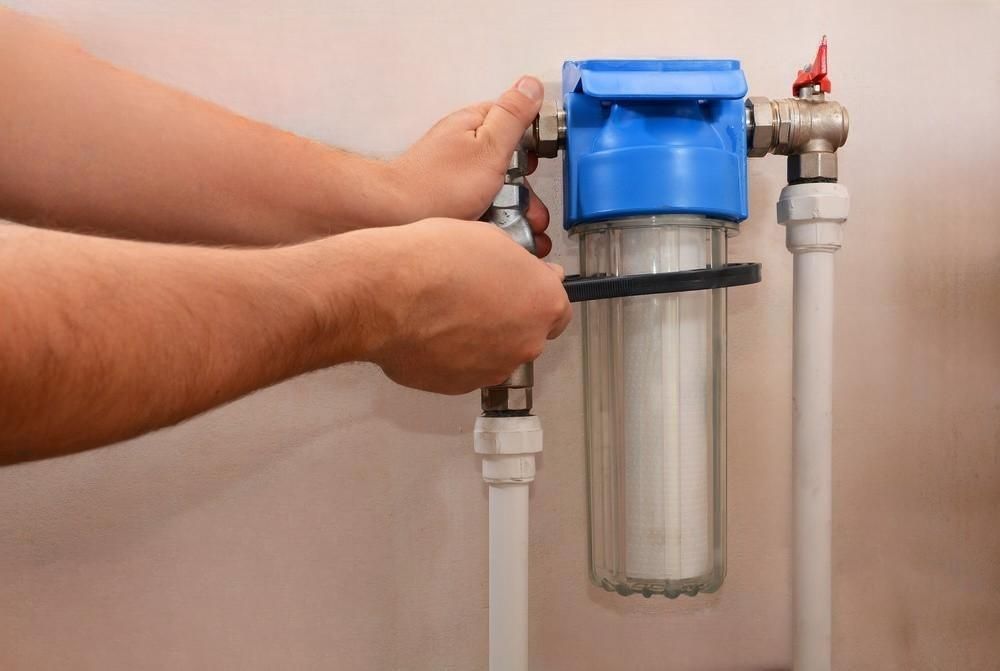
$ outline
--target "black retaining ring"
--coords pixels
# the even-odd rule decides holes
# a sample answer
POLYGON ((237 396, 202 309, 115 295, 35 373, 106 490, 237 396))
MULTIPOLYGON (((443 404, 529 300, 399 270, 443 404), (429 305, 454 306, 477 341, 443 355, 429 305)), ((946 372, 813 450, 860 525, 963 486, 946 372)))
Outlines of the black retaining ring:
POLYGON ((757 263, 732 263, 719 268, 710 268, 659 273, 622 276, 599 275, 583 277, 576 275, 567 276, 563 283, 570 302, 578 302, 634 296, 703 290, 752 284, 761 282, 761 265, 757 263))

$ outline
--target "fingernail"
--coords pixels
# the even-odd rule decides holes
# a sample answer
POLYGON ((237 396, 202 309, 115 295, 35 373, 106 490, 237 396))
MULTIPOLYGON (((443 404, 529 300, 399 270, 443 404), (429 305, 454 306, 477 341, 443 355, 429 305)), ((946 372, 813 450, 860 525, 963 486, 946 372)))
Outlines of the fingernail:
POLYGON ((532 100, 542 100, 544 93, 543 87, 540 82, 533 77, 528 76, 524 76, 516 83, 516 89, 532 100))

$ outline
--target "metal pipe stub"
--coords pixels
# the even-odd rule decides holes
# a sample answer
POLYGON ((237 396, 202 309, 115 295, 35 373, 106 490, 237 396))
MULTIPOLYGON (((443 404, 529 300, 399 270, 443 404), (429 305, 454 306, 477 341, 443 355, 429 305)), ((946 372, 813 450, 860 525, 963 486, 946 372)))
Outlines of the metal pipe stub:
MULTIPOLYGON (((518 148, 511 157, 504 184, 483 219, 497 226, 520 245, 533 254, 537 253, 531 228, 526 216, 529 204, 530 194, 524 182, 524 176, 527 169, 527 159, 523 148, 518 148)), ((529 362, 519 366, 502 384, 481 388, 481 405, 484 416, 514 416, 529 415, 532 407, 533 364, 529 362)))
MULTIPOLYGON (((520 146, 511 156, 503 185, 482 219, 495 225, 532 254, 537 254, 533 232, 526 217, 531 195, 523 180, 527 170, 527 158, 525 148, 520 146)), ((522 416, 530 415, 532 407, 533 364, 529 362, 519 366, 502 384, 481 388, 481 406, 485 417, 522 416)), ((557 129, 550 124, 542 126, 549 129, 550 134, 558 135, 557 129)), ((546 151, 557 151, 558 147, 543 145, 546 151)), ((537 133, 539 123, 537 118, 533 127, 537 133)), ((537 142, 531 149, 538 150, 537 142)))
POLYGON ((514 416, 529 415, 532 408, 533 362, 528 362, 520 365, 502 384, 481 388, 481 407, 485 416, 514 416))
POLYGON ((556 158, 560 149, 564 148, 566 135, 566 113, 553 102, 544 101, 539 114, 525 131, 521 141, 521 147, 541 158, 556 158))

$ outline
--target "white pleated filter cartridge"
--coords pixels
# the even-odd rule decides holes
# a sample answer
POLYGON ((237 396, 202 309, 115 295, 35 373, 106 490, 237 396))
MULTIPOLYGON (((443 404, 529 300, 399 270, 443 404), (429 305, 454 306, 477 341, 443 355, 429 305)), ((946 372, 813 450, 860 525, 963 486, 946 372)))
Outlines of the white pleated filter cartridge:
MULTIPOLYGON (((625 573, 630 580, 653 581, 694 579, 709 574, 713 565, 711 461, 712 457, 711 338, 711 291, 696 291, 624 299, 622 308, 623 368, 623 419, 625 531, 625 573)), ((630 230, 622 239, 621 262, 623 275, 706 268, 710 248, 703 228, 669 226, 630 230)))

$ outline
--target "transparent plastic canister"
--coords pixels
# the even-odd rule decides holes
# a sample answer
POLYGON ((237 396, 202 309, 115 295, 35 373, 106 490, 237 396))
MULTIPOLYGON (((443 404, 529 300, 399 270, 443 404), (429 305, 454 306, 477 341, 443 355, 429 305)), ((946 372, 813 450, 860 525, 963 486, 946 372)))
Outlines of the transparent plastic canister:
MULTIPOLYGON (((717 289, 601 300, 582 304, 591 578, 600 587, 626 595, 634 593, 673 596, 717 591, 725 576, 726 330, 726 289, 717 289)), ((571 231, 580 238, 581 276, 619 276, 725 266, 727 234, 736 230, 732 223, 697 216, 669 215, 631 218, 577 226, 571 231)))

